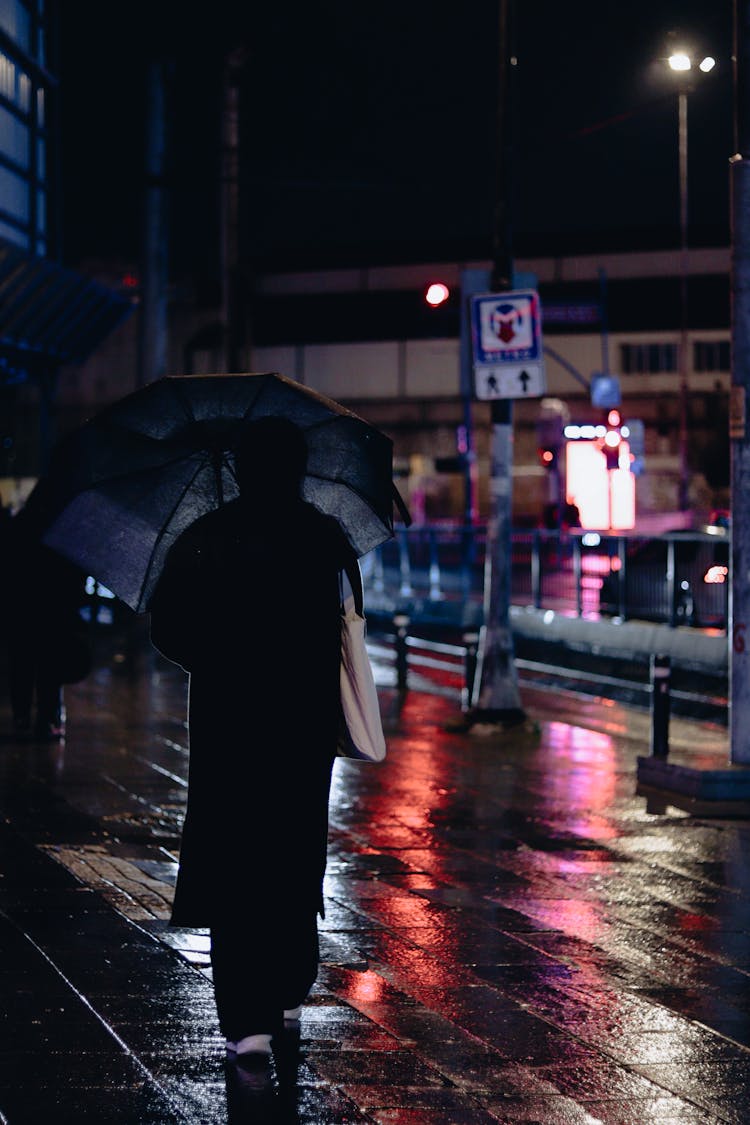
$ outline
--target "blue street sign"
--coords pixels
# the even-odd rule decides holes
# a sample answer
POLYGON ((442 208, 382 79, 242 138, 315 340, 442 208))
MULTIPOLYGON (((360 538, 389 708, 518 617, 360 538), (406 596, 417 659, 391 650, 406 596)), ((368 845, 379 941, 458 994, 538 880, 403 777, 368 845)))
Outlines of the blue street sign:
POLYGON ((590 388, 591 394, 591 402, 593 406, 606 409, 617 407, 621 404, 621 395, 619 379, 616 375, 601 373, 594 373, 591 378, 590 388))
POLYGON ((471 312, 474 380, 476 397, 483 400, 540 397, 546 390, 541 329, 541 308, 538 293, 534 290, 515 290, 510 292, 475 295, 471 300, 471 312))

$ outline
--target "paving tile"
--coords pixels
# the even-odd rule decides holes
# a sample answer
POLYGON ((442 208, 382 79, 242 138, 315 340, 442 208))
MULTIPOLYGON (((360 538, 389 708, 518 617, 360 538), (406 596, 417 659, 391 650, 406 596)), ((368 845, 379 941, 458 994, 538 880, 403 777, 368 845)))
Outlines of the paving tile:
MULTIPOLYGON (((186 677, 146 649, 131 679, 105 662, 101 668, 68 692, 69 734, 64 746, 35 750, 0 743, 0 995, 14 1001, 0 1006, 0 1112, 14 1125, 45 1121, 53 1104, 57 1120, 146 1125, 185 1121, 198 1125, 396 1123, 400 1125, 485 1125, 488 1121, 640 1125, 644 1122, 747 1122, 750 1075, 750 882, 747 873, 750 825, 649 813, 634 787, 636 760, 649 729, 643 715, 618 705, 583 700, 559 714, 559 695, 529 692, 536 725, 484 741, 446 731, 456 706, 445 696, 380 688, 389 737, 389 758, 378 770, 340 761, 334 772, 325 919, 321 923, 321 972, 304 1009, 298 1042, 278 1046, 273 1086, 260 1092, 226 1062, 210 984, 207 932, 169 927, 188 759, 185 725, 186 677), (45 1070, 35 1068, 39 1044, 45 1047, 45 1070)), ((675 747, 703 741, 705 753, 719 753, 718 732, 677 719, 673 727, 675 747)), ((0 722, 8 719, 7 701, 0 696, 0 722)))
POLYGON ((421 1062, 413 1052, 405 1050, 371 1051, 355 1051, 345 1049, 333 1052, 317 1050, 308 1057, 316 1072, 325 1080, 346 1089, 353 1079, 356 1085, 373 1085, 385 1087, 442 1086, 448 1084, 446 1079, 437 1071, 421 1062))
POLYGON ((563 1125, 598 1125, 603 1120, 572 1099, 562 1095, 542 1096, 524 1096, 512 1095, 499 1101, 493 1101, 490 1106, 494 1120, 505 1125, 563 1125))
POLYGON ((372 1091, 368 1088, 352 1087, 351 1092, 359 1104, 367 1108, 368 1119, 381 1125, 443 1125, 450 1121, 460 1121, 462 1125, 493 1125, 498 1118, 479 1105, 473 1106, 460 1092, 442 1091, 439 1097, 429 1096, 434 1092, 417 1089, 400 1088, 389 1096, 387 1091, 372 1091), (388 1105, 391 1100, 397 1104, 388 1105), (372 1096, 372 1104, 368 1095, 372 1096))
POLYGON ((686 1064, 681 1062, 657 1065, 639 1064, 637 1070, 653 1082, 714 1112, 714 1102, 732 1099, 746 1110, 750 1102, 750 1077, 746 1057, 729 1061, 701 1059, 686 1064))
POLYGON ((644 1075, 653 1074, 653 1068, 639 1068, 641 1072, 614 1063, 600 1056, 581 1065, 561 1066, 545 1066, 537 1069, 538 1076, 552 1083, 559 1091, 577 1099, 655 1099, 665 1092, 673 1092, 670 1085, 663 1086, 657 1081, 652 1081, 644 1075))
POLYGON ((91 1125, 133 1125, 137 1122, 152 1125, 175 1125, 179 1111, 175 1103, 159 1091, 119 1085, 114 1093, 111 1087, 83 1086, 65 1093, 63 1117, 61 1111, 60 1085, 40 1085, 33 1080, 33 1071, 30 1066, 20 1077, 24 1087, 5 1093, 0 1090, 0 1111, 12 1125, 33 1125, 50 1120, 91 1123, 91 1125))
POLYGON ((721 1125, 725 1118, 707 1113, 704 1109, 685 1102, 678 1098, 662 1097, 658 1098, 595 1101, 583 1101, 580 1106, 589 1113, 594 1120, 605 1125, 641 1125, 645 1122, 661 1125, 721 1125))

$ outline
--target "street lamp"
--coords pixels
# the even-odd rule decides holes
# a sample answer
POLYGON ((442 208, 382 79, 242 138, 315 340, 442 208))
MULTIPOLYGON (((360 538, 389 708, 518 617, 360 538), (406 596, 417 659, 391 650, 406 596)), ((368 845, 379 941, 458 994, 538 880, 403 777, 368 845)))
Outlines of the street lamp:
POLYGON ((667 60, 669 67, 678 77, 678 137, 679 171, 680 257, 680 287, 681 321, 679 353, 679 481, 678 504, 680 511, 686 511, 689 506, 688 492, 689 480, 688 457, 688 322, 687 299, 688 264, 688 147, 687 96, 692 87, 691 77, 695 66, 703 73, 709 73, 715 67, 715 59, 711 56, 704 56, 696 65, 690 52, 686 48, 672 51, 667 60))

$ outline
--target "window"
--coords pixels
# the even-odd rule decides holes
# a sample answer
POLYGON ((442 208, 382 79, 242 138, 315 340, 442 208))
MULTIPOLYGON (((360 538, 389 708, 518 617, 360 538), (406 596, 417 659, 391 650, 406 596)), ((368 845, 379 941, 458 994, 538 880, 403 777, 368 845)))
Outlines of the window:
POLYGON ((0 28, 27 53, 32 49, 31 34, 31 19, 30 14, 25 5, 19 0, 8 0, 0 6, 0 28))
POLYGON ((652 343, 648 344, 621 344, 621 369, 624 374, 652 374, 677 372, 677 345, 673 343, 652 343))
POLYGON ((16 221, 20 224, 28 224, 29 216, 29 207, 28 190, 26 182, 22 177, 0 166, 0 210, 5 220, 16 221))
POLYGON ((29 112, 30 106, 31 82, 28 75, 16 65, 14 61, 4 53, 0 52, 0 94, 11 104, 25 114, 29 112))
POLYGON ((0 237, 24 249, 28 249, 29 241, 27 233, 7 223, 0 218, 0 237))
POLYGON ((693 367, 696 372, 730 372, 730 342, 726 340, 717 340, 715 341, 695 341, 693 348, 693 367))
POLYGON ((23 169, 27 169, 29 165, 29 131, 26 125, 7 110, 4 106, 0 104, 0 152, 10 160, 23 169))

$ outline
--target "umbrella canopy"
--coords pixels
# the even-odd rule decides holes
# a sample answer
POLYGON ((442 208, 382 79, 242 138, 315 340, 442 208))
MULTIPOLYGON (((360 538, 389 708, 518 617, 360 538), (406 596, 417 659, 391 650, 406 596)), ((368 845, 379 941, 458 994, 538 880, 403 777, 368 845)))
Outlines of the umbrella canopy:
POLYGON ((198 518, 239 495, 233 457, 247 423, 263 417, 283 417, 295 423, 304 434, 309 454, 302 496, 323 513, 336 517, 358 557, 392 537, 394 502, 406 524, 410 517, 393 483, 391 439, 340 404, 278 373, 176 376, 162 378, 110 405, 68 436, 58 448, 47 471, 26 504, 44 542, 85 569, 138 613, 147 609, 169 549, 182 532, 198 518))

